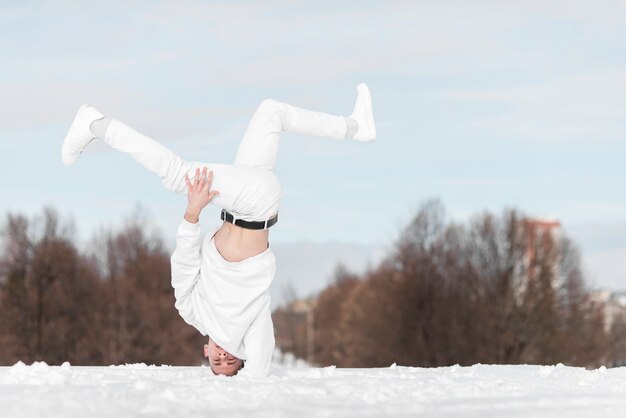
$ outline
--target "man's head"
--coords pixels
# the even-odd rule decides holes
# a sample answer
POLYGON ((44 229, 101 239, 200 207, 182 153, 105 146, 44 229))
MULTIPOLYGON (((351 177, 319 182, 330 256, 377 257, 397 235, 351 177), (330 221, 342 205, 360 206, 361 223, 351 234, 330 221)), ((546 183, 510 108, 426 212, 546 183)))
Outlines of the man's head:
POLYGON ((230 376, 235 375, 243 366, 243 361, 227 352, 223 348, 218 345, 210 338, 207 344, 204 345, 204 356, 208 358, 211 369, 214 374, 220 374, 230 376))

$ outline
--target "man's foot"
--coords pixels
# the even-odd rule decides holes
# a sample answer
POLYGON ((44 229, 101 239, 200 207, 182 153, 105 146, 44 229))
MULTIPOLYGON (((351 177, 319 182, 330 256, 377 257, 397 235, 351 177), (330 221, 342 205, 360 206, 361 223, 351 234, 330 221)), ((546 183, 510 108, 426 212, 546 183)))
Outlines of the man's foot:
POLYGON ((87 145, 96 138, 91 131, 90 126, 93 121, 105 117, 100 112, 93 107, 84 103, 79 109, 65 138, 62 148, 62 160, 65 165, 72 165, 77 158, 87 145))
POLYGON ((368 86, 364 83, 360 83, 357 87, 357 97, 353 113, 349 116, 358 123, 358 129, 353 139, 366 142, 373 142, 376 138, 376 132, 375 123, 373 117, 371 95, 368 86))

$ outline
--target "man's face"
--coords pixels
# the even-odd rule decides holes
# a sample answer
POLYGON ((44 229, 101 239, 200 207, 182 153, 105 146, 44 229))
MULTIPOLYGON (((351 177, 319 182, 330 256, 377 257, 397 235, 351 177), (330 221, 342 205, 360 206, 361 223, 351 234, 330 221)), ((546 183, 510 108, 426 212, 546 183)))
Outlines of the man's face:
POLYGON ((242 361, 224 350, 211 339, 210 338, 208 344, 204 344, 204 355, 208 358, 211 368, 215 374, 221 374, 229 376, 235 375, 242 366, 242 361))

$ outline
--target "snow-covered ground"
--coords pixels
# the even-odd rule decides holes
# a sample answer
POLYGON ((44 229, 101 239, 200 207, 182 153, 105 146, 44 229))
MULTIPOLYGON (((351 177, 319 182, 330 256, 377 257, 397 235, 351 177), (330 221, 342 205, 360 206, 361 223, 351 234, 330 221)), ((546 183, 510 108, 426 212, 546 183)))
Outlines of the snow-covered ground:
POLYGON ((0 367, 0 416, 4 418, 15 417, 129 417, 133 416, 202 417, 343 417, 419 416, 438 417, 626 417, 626 368, 588 370, 562 366, 539 366, 477 365, 469 367, 420 368, 396 367, 373 369, 358 369, 274 367, 270 376, 262 379, 214 376, 207 367, 179 367, 135 365, 102 367, 49 366, 44 363, 35 363, 29 366, 19 363, 11 367, 0 367))

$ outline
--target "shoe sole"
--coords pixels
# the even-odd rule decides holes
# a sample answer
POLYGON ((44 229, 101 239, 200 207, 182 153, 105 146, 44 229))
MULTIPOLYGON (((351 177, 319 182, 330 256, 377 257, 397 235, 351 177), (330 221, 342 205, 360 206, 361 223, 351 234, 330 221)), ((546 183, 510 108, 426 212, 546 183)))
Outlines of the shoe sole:
POLYGON ((357 87, 357 91, 360 97, 364 97, 368 100, 366 108, 366 118, 367 126, 364 127, 364 131, 370 134, 366 139, 358 138, 353 139, 364 142, 374 142, 376 139, 376 130, 373 115, 371 94, 368 86, 364 83, 360 83, 357 87))
MULTIPOLYGON (((72 165, 77 159, 81 152, 76 152, 72 149, 71 145, 81 140, 85 136, 80 131, 81 126, 84 122, 83 118, 83 114, 87 109, 92 107, 87 104, 82 104, 76 114, 66 136, 65 136, 62 148, 62 155, 61 155, 63 163, 68 166, 72 165)), ((98 111, 94 109, 95 113, 99 113, 98 111)))

